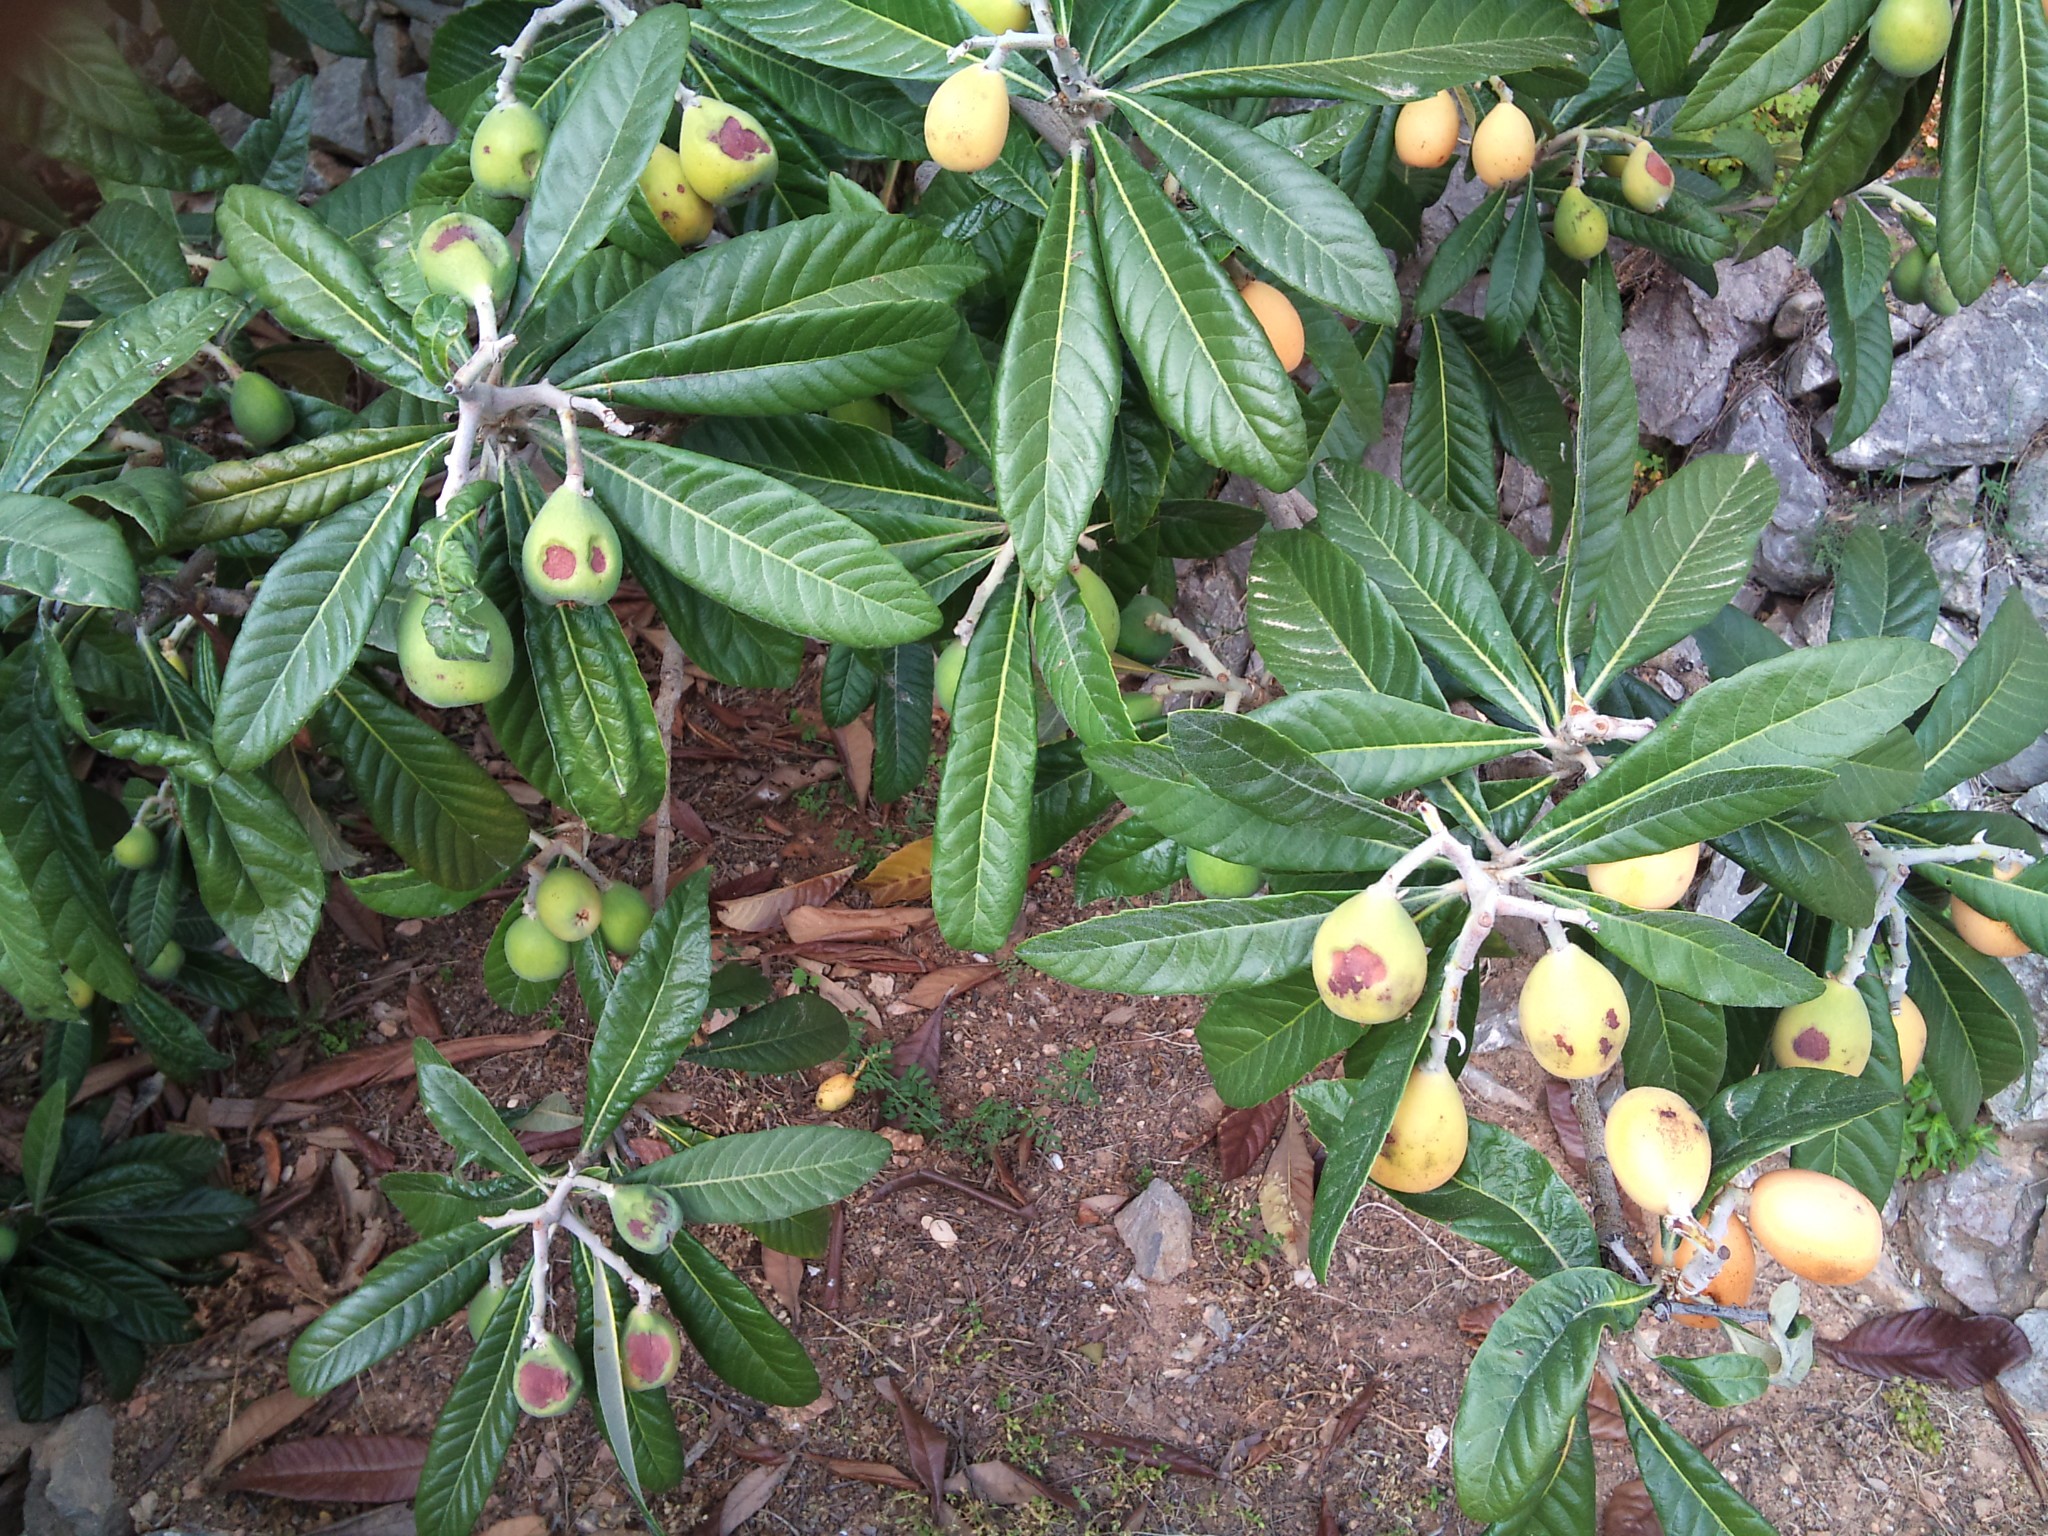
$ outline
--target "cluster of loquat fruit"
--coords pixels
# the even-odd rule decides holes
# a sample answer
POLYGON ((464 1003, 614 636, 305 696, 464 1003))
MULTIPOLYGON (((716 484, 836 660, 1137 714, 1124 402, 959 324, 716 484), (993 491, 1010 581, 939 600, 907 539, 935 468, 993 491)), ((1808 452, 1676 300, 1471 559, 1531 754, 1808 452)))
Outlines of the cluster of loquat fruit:
MULTIPOLYGON (((1660 1265, 1683 1270, 1695 1249, 1666 1225, 1675 1221, 1720 1243, 1721 1267, 1700 1294, 1724 1306, 1745 1306, 1753 1292, 1757 1242, 1793 1275, 1822 1285, 1856 1284, 1876 1267, 1882 1248, 1882 1219, 1869 1198, 1848 1183, 1817 1171, 1790 1168, 1766 1173, 1749 1189, 1748 1220, 1724 1212, 1719 1231, 1700 1205, 1711 1177, 1713 1153, 1704 1121, 1681 1096, 1661 1087, 1643 1086, 1624 1091, 1606 1112, 1604 1148, 1620 1190, 1644 1212, 1652 1255, 1660 1265)), ((1430 954, 1416 924, 1396 893, 1374 887, 1348 899, 1323 919, 1314 942, 1311 968, 1324 1004, 1359 1025, 1384 1024, 1410 1013, 1425 992, 1430 954)), ((1587 951, 1561 942, 1532 966, 1518 998, 1518 1021, 1526 1044, 1543 1070, 1565 1081, 1600 1077, 1618 1060, 1630 1027, 1629 1001, 1611 972, 1587 951)), ((1470 1132, 1458 1084, 1443 1062, 1428 1055, 1414 1067, 1371 1175, 1385 1189, 1422 1194, 1446 1184, 1464 1161, 1470 1132)), ((1830 978, 1817 998, 1782 1009, 1773 1029, 1770 1048, 1776 1065, 1861 1075, 1871 1057, 1871 1025, 1864 998, 1852 985, 1830 978)), ((1675 907, 1693 882, 1701 850, 1697 843, 1659 854, 1586 867, 1593 891, 1641 910, 1675 907)), ((1950 913, 1959 936, 1987 956, 2011 957, 2027 950, 2013 929, 1954 900, 1950 913)), ((1911 1079, 1924 1058, 1928 1025, 1912 998, 1902 997, 1892 1016, 1900 1048, 1902 1079, 1911 1079)), ((2013 879, 2019 866, 2000 866, 1998 878, 2013 879)))

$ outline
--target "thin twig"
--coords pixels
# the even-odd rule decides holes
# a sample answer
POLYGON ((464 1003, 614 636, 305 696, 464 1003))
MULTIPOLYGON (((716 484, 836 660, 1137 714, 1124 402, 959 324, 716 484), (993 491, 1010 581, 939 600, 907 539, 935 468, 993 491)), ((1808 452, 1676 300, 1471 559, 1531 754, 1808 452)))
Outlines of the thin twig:
POLYGON ((1592 1188, 1596 1233, 1603 1253, 1628 1254, 1627 1225, 1623 1214, 1620 1191, 1606 1153, 1604 1117, 1599 1101, 1596 1078, 1585 1078, 1572 1081, 1571 1099, 1584 1143, 1588 1178, 1592 1188))
POLYGON ((661 660, 654 708, 664 756, 664 791, 656 815, 653 857, 653 890, 658 899, 666 896, 673 835, 672 748, 682 692, 686 679, 686 660, 683 650, 670 631, 663 629, 660 633, 661 660))
POLYGON ((932 1185, 971 1198, 1009 1215, 1026 1216, 1033 1214, 1033 1207, 1015 1205, 1004 1199, 951 1176, 931 1170, 916 1170, 874 1187, 869 1193, 876 1198, 883 1198, 917 1185, 932 1185))

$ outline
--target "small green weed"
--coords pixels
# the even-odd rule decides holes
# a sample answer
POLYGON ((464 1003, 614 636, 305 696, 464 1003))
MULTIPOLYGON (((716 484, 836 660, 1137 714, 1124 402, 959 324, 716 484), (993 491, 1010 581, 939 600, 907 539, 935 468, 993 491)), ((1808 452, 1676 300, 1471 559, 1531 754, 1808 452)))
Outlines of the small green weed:
POLYGON ((1943 1432, 1932 1416, 1930 1394, 1925 1384, 1908 1379, 1899 1379, 1887 1385, 1881 1395, 1892 1416, 1893 1422, 1901 1437, 1914 1449, 1930 1459, 1938 1458, 1944 1449, 1945 1439, 1943 1432))
POLYGON ((1990 1126, 1974 1122, 1959 1132, 1940 1109, 1932 1083, 1924 1072, 1906 1084, 1907 1116, 1899 1178, 1909 1180, 1935 1173, 1955 1172, 1969 1167, 1996 1144, 1996 1130, 1990 1126))

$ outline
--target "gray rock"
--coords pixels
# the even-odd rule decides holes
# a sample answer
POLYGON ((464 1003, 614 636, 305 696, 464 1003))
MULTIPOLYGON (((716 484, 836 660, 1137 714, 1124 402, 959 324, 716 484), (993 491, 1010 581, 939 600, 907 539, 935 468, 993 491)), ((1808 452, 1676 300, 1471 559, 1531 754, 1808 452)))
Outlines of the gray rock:
POLYGON ((2026 559, 2048 565, 2048 455, 2036 455, 2019 464, 2007 482, 2008 502, 2003 531, 2014 552, 2026 559))
POLYGON ((2004 1142, 1969 1168, 1912 1185, 1906 1197, 1908 1220, 1918 1256, 1932 1282, 1970 1311, 2013 1316, 2032 1305, 2037 1284, 2029 1272, 2030 1253, 2048 1196, 2035 1155, 2021 1146, 2004 1142))
POLYGON ((1988 622, 1995 616, 1999 606, 2009 594, 2017 594, 2043 623, 2048 625, 2048 580, 2027 567, 2019 565, 2000 565, 1992 568, 1987 575, 1983 618, 1988 622))
POLYGON ((1870 430, 1832 458, 1839 468, 1862 471, 1896 468, 1913 475, 1929 475, 1948 468, 2018 459, 2033 435, 2048 423, 2048 278, 2022 288, 2003 281, 1962 312, 1941 322, 1895 364, 1889 398, 1870 430))
MULTIPOLYGON (((1786 354, 1783 377, 1787 394, 1795 398, 1801 398, 1839 383, 1839 374, 1835 363, 1832 333, 1823 328, 1801 338, 1786 354)), ((1893 312, 1890 316, 1890 329, 1894 350, 1918 337, 1921 332, 1901 315, 1893 312)))
POLYGON ((316 74, 312 94, 312 140, 316 147, 359 163, 366 163, 384 137, 379 124, 386 111, 374 92, 374 69, 371 60, 327 55, 316 74))
POLYGON ((1402 441, 1410 412, 1413 385, 1408 383, 1396 383, 1388 388, 1383 406, 1381 436, 1364 454, 1363 466, 1398 482, 1400 478, 1402 441))
MULTIPOLYGON (((2013 810, 2034 825, 2038 829, 2048 829, 2048 784, 2037 784, 2020 795, 2014 804, 2013 810)), ((2048 1090, 2048 1076, 2043 1077, 2043 1088, 2048 1090)))
POLYGON ((1814 556, 1829 505, 1829 484, 1807 461, 1803 445, 1806 428, 1773 391, 1760 387, 1739 398, 1720 421, 1706 445, 1718 451, 1759 455, 1771 470, 1780 487, 1780 501, 1760 540, 1756 564, 1757 578, 1776 591, 1801 594, 1815 587, 1824 575, 1814 556))
POLYGON ((2048 1421, 2048 1310, 2036 1308, 2022 1314, 2014 1321, 2032 1344, 2032 1357, 1999 1376, 2000 1383, 2021 1412, 2037 1420, 2048 1421))
POLYGON ((119 1536, 131 1527, 112 1477, 113 1445, 112 1421, 104 1408, 96 1405, 66 1415, 32 1451, 30 1477, 23 1514, 25 1536, 119 1536))
POLYGON ((1192 1215, 1185 1199, 1165 1181, 1155 1177, 1143 1192, 1120 1210, 1114 1221, 1119 1234, 1134 1254, 1136 1275, 1144 1281, 1169 1284, 1187 1272, 1192 1260, 1192 1215))
POLYGON ((1774 338, 1786 342, 1796 341, 1816 333, 1825 327, 1825 300, 1817 285, 1797 289, 1782 304, 1772 323, 1771 332, 1774 338))
POLYGON ((1776 248, 1747 263, 1717 263, 1720 293, 1712 299, 1685 279, 1668 275, 1636 302, 1625 326, 1623 338, 1637 389, 1644 433, 1684 446, 1700 439, 1720 416, 1735 361, 1768 339, 1773 319, 1801 279, 1790 253, 1776 248))
POLYGON ((399 78, 390 101, 392 138, 394 143, 408 141, 417 133, 422 143, 444 143, 453 140, 452 129, 428 100, 425 74, 414 74, 399 78))
POLYGON ((1926 550, 1941 587, 1941 607, 1975 620, 1983 614, 1987 564, 1988 536, 1981 527, 1967 526, 1940 530, 1929 539, 1926 550))

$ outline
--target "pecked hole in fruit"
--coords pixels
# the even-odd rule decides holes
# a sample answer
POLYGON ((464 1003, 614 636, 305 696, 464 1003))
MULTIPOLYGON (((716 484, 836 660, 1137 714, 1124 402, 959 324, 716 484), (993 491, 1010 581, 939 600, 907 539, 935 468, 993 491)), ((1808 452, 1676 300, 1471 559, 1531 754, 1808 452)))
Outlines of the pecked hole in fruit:
POLYGON ((574 551, 563 544, 549 544, 542 554, 541 567, 544 574, 549 580, 564 581, 572 579, 576 573, 577 559, 574 551))
POLYGON ((712 142, 728 157, 735 160, 751 159, 767 151, 770 146, 764 137, 750 129, 736 117, 728 116, 712 136, 712 142))
POLYGON ((593 542, 590 547, 588 555, 588 565, 593 574, 603 575, 607 568, 607 561, 603 548, 599 543, 593 542))
POLYGON ((1387 975, 1386 963, 1379 953, 1362 944, 1351 946, 1339 952, 1332 962, 1329 984, 1331 992, 1341 996, 1361 994, 1383 982, 1387 975))

